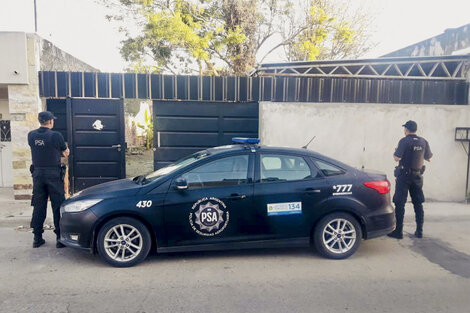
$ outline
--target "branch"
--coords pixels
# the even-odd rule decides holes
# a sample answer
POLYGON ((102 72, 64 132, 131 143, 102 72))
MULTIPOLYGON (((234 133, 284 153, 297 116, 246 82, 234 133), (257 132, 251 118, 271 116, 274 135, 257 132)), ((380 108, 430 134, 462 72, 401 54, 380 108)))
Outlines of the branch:
POLYGON ((303 27, 302 27, 296 32, 291 36, 274 47, 266 53, 260 61, 259 64, 262 64, 263 60, 272 52, 280 47, 287 45, 293 41, 301 32, 308 28, 309 27, 305 26, 303 27))
POLYGON ((264 43, 267 39, 268 39, 273 35, 274 35, 275 32, 271 32, 267 34, 262 40, 258 42, 256 49, 257 52, 264 43))
POLYGON ((230 67, 232 66, 232 65, 228 59, 219 52, 219 51, 212 47, 208 48, 212 51, 223 61, 230 67))

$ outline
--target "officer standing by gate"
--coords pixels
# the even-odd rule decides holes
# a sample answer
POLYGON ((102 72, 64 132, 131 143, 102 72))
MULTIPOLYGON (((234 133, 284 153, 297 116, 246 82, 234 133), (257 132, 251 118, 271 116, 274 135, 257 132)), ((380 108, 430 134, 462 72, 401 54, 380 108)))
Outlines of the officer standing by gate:
POLYGON ((422 188, 423 186, 424 160, 431 162, 432 154, 428 142, 423 138, 416 135, 417 127, 417 123, 411 120, 402 125, 404 128, 405 137, 400 140, 393 157, 400 164, 395 168, 396 186, 393 201, 395 203, 396 229, 387 236, 399 239, 403 239, 403 221, 408 192, 410 193, 415 213, 416 227, 415 236, 422 239, 423 233, 424 214, 423 205, 425 199, 422 188))
POLYGON ((64 194, 64 186, 65 166, 61 165, 61 156, 68 157, 69 151, 65 143, 63 136, 58 132, 52 130, 56 118, 50 111, 39 112, 38 119, 41 125, 39 129, 29 132, 28 137, 28 143, 31 148, 32 158, 32 164, 30 169, 33 177, 33 195, 31 203, 34 208, 31 223, 34 235, 33 248, 39 247, 45 243, 44 239, 42 238, 43 226, 46 216, 48 198, 50 198, 53 214, 54 225, 57 238, 56 248, 61 248, 65 246, 59 242, 60 234, 59 224, 60 214, 60 206, 65 199, 64 194))

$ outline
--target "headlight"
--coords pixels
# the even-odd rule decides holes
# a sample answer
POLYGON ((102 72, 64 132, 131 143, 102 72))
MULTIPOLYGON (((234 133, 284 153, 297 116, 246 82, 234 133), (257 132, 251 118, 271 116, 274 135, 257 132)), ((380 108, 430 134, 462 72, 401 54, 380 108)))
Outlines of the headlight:
POLYGON ((72 202, 64 206, 63 208, 65 212, 79 212, 83 211, 100 202, 103 199, 92 199, 88 200, 80 200, 72 202))
POLYGON ((70 198, 71 199, 78 197, 82 192, 83 190, 80 191, 72 195, 70 198))

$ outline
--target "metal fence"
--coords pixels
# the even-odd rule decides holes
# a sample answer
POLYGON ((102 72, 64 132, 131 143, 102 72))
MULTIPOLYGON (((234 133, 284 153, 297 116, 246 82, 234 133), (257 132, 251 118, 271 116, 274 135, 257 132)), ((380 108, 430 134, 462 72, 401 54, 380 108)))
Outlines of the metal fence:
POLYGON ((78 97, 91 98, 119 98, 165 100, 241 102, 264 101, 295 102, 326 102, 371 103, 436 104, 463 105, 469 103, 469 86, 465 76, 468 69, 468 57, 442 57, 412 58, 397 58, 345 61, 329 61, 264 64, 252 76, 238 77, 190 76, 123 73, 65 72, 55 72, 47 71, 39 72, 40 96, 50 98, 78 97))

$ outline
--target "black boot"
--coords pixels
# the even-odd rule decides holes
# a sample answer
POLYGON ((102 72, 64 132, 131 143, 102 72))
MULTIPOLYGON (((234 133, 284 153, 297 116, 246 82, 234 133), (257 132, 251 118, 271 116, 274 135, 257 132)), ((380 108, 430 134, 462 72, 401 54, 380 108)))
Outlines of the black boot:
POLYGON ((37 248, 44 244, 45 242, 45 241, 42 237, 42 235, 34 235, 33 248, 37 248))
POLYGON ((387 235, 387 236, 398 239, 403 239, 403 225, 397 225, 395 230, 387 235))
POLYGON ((60 242, 60 235, 57 235, 56 246, 57 249, 66 247, 65 245, 60 242))
POLYGON ((421 225, 417 225, 417 227, 415 233, 415 237, 418 238, 423 238, 423 226, 421 225))

